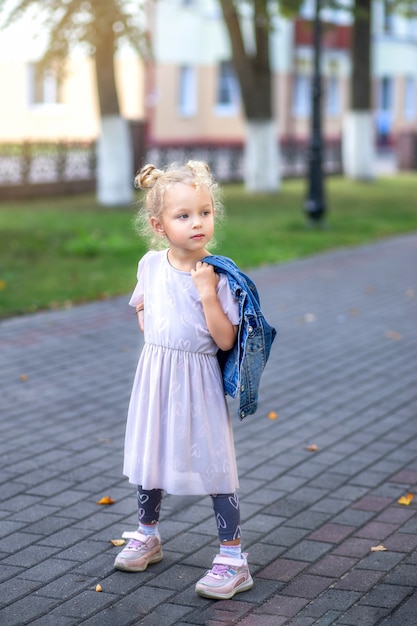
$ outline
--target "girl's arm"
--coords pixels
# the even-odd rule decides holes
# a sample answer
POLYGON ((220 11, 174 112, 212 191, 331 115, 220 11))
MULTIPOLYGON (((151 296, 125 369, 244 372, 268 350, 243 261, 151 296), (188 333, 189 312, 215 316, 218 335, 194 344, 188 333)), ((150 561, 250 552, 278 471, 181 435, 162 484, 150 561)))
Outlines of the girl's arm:
POLYGON ((136 314, 138 319, 138 323, 141 331, 144 332, 144 307, 143 303, 140 305, 136 306, 136 314))
POLYGON ((215 272, 213 266, 206 263, 198 262, 195 270, 191 270, 191 275, 200 295, 207 326, 211 336, 217 345, 221 350, 226 351, 232 348, 236 340, 238 327, 232 324, 224 312, 216 292, 216 288, 219 280, 218 276, 215 272))

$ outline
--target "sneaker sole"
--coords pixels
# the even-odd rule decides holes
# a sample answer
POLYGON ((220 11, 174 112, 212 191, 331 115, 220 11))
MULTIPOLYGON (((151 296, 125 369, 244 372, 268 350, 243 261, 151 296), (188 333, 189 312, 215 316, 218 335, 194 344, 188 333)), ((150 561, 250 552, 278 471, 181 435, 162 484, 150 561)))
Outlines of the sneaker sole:
POLYGON ((114 568, 121 571, 132 572, 141 572, 146 570, 149 564, 154 564, 160 562, 163 558, 163 554, 162 549, 160 552, 152 556, 148 559, 141 565, 137 566, 133 566, 126 563, 120 562, 115 562, 114 568))
POLYGON ((196 586, 196 592, 199 596, 212 599, 221 600, 227 600, 231 598, 238 593, 250 590, 253 586, 253 580, 250 575, 249 578, 238 586, 227 593, 221 593, 207 589, 201 589, 196 586))

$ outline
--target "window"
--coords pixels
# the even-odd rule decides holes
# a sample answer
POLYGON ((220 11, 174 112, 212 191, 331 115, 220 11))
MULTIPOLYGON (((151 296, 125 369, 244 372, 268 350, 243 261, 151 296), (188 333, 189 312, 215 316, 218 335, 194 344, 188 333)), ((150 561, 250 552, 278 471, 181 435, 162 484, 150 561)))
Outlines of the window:
POLYGON ((416 119, 417 115, 417 79, 412 76, 408 76, 405 80, 404 103, 404 116, 407 121, 412 121, 416 119))
POLYGON ((303 118, 309 117, 311 110, 311 78, 306 74, 298 74, 294 76, 293 83, 293 101, 292 106, 294 117, 303 118))
POLYGON ((189 117, 195 115, 197 108, 197 87, 196 68, 188 65, 180 67, 179 78, 179 97, 178 106, 179 114, 184 117, 189 117))
POLYGON ((392 0, 383 0, 384 14, 384 33, 389 34, 393 34, 395 29, 395 23, 394 8, 392 0))
POLYGON ((55 72, 51 69, 44 69, 37 63, 31 63, 29 66, 29 105, 54 105, 62 102, 61 93, 61 86, 56 76, 55 72))
POLYGON ((382 78, 380 88, 380 109, 387 112, 391 111, 393 104, 392 99, 393 101, 393 89, 392 78, 386 76, 382 78))
POLYGON ((326 115, 330 117, 338 117, 340 114, 340 82, 338 77, 334 76, 330 76, 327 80, 326 89, 326 115))
POLYGON ((393 113, 393 108, 394 104, 393 99, 393 77, 385 76, 379 81, 378 94, 378 108, 376 112, 376 122, 379 141, 381 144, 385 144, 388 140, 391 132, 393 113))
POLYGON ((228 61, 219 63, 218 72, 216 110, 217 114, 222 115, 234 115, 237 113, 240 100, 239 86, 235 75, 233 67, 230 61, 228 61))

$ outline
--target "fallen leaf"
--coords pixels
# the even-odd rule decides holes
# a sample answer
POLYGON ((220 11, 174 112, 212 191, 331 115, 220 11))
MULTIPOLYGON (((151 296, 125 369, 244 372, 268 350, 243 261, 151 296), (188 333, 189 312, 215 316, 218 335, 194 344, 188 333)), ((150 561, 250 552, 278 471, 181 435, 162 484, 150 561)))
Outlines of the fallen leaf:
POLYGON ((274 420, 278 418, 278 414, 274 411, 270 411, 268 414, 268 418, 272 420, 274 420))
POLYGON ((318 451, 318 446, 314 444, 307 446, 305 446, 305 450, 309 451, 314 452, 318 451))
POLYGON ((28 377, 27 376, 26 374, 22 374, 20 377, 20 380, 24 382, 26 382, 28 377))
POLYGON ((388 549, 381 544, 376 546, 371 547, 371 552, 387 551, 386 550, 388 549))
POLYGON ((2 279, 0 279, 0 290, 4 290, 6 286, 6 281, 2 279))
POLYGON ((408 493, 408 494, 399 498, 398 503, 399 504, 407 506, 410 505, 414 497, 412 493, 408 493))
POLYGON ((365 289, 365 293, 369 294, 374 293, 375 289, 373 286, 367 286, 365 289))
POLYGON ((114 501, 110 496, 105 496, 100 499, 100 500, 96 502, 96 504, 101 505, 110 505, 115 503, 115 499, 114 501))
POLYGON ((398 340, 402 339, 402 335, 399 332, 395 331, 389 330, 384 332, 384 334, 386 338, 394 340, 398 340))
POLYGON ((98 592, 102 592, 102 586, 99 584, 97 584, 95 588, 95 591, 98 592))
POLYGON ((359 314, 359 310, 356 308, 350 308, 349 310, 349 314, 352 316, 357 316, 359 314))
POLYGON ((121 539, 113 539, 109 540, 112 545, 118 547, 123 545, 127 542, 125 540, 121 539))

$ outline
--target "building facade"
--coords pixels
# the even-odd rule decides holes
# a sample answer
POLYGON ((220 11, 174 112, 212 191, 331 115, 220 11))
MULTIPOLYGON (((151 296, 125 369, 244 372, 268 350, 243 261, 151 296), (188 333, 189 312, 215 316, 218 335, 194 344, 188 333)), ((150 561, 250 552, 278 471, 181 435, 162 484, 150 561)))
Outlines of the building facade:
MULTIPOLYGON (((131 50, 124 50, 116 55, 116 66, 122 115, 129 119, 146 121, 149 146, 179 145, 242 145, 244 138, 244 122, 238 85, 231 62, 230 45, 217 0, 160 0, 148 3, 148 24, 155 60, 145 66, 131 50)), ((42 47, 42 38, 33 39, 33 19, 9 28, 0 39, 0 75, 2 83, 2 96, 0 100, 0 142, 93 140, 98 136, 100 125, 93 61, 81 52, 75 53, 68 61, 64 78, 59 82, 51 71, 39 71, 38 62, 42 47)), ((407 19, 388 11, 388 0, 375 0, 373 15, 372 55, 373 105, 376 129, 380 142, 394 142, 400 133, 417 132, 417 18, 407 19)), ((311 105, 311 80, 313 64, 312 34, 309 23, 314 11, 314 0, 307 0, 297 20, 287 20, 277 15, 274 19, 270 45, 274 80, 274 106, 278 135, 282 141, 305 141, 309 133, 311 105)), ((322 14, 324 25, 322 64, 323 88, 323 131, 327 141, 340 140, 343 116, 349 105, 351 61, 350 56, 351 19, 348 12, 324 10, 322 14)), ((250 19, 244 19, 247 47, 251 45, 250 19)))
MULTIPOLYGON (((156 62, 148 70, 146 101, 149 140, 152 145, 230 143, 243 141, 244 125, 238 86, 230 61, 230 47, 220 8, 216 0, 158 0, 150 11, 150 27, 156 62)), ((389 13, 389 2, 376 1, 373 8, 372 45, 372 97, 376 131, 379 142, 394 142, 399 133, 417 131, 417 18, 409 19, 389 13)), ((307 0, 298 18, 292 21, 275 16, 271 38, 271 57, 274 76, 274 107, 279 139, 305 141, 309 134, 311 106, 311 80, 313 69, 313 55, 311 22, 314 12, 314 2, 307 0)), ((328 141, 340 139, 344 112, 349 108, 351 61, 351 17, 349 12, 323 10, 322 63, 323 95, 322 100, 323 132, 328 141)), ((246 25, 247 45, 252 45, 248 18, 246 25)))

